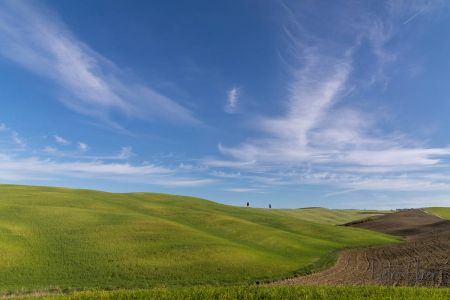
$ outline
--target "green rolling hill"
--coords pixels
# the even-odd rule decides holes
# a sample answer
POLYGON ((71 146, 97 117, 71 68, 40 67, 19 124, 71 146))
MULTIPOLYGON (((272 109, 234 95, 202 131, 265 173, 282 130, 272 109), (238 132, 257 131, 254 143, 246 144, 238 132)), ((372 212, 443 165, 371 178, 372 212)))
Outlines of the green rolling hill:
POLYGON ((300 219, 306 221, 335 225, 343 224, 360 219, 363 219, 372 216, 379 215, 383 213, 388 213, 392 211, 388 211, 362 210, 348 209, 335 210, 320 207, 313 208, 287 209, 280 209, 275 211, 281 215, 288 216, 300 219))
POLYGON ((384 244, 397 241, 393 237, 365 230, 332 225, 368 216, 367 211, 337 211, 321 209, 306 214, 300 210, 282 210, 233 207, 191 197, 146 193, 133 193, 121 194, 60 188, 0 185, 0 290, 63 288, 133 288, 186 286, 204 284, 239 284, 287 276, 319 266, 330 253, 342 248, 384 244))
POLYGON ((425 208, 425 212, 426 211, 435 215, 441 218, 446 219, 450 219, 450 208, 448 207, 432 207, 428 208, 425 208))

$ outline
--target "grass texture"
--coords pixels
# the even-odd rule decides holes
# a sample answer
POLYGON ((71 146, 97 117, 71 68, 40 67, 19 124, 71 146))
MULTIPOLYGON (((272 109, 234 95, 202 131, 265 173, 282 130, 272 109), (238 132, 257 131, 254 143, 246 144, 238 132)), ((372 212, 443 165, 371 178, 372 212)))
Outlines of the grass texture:
POLYGON ((341 212, 322 210, 316 216, 292 211, 234 207, 196 198, 171 195, 144 193, 119 194, 85 190, 43 187, 0 185, 0 290, 6 291, 60 288, 87 289, 171 287, 198 285, 223 285, 252 283, 309 271, 329 263, 330 253, 343 248, 385 244, 396 241, 394 237, 360 229, 332 225, 365 215, 352 210, 347 217, 341 212))
POLYGON ((377 287, 373 286, 361 287, 265 287, 246 286, 248 287, 207 287, 185 288, 159 289, 150 290, 118 291, 82 292, 66 295, 50 296, 42 298, 56 300, 86 300, 91 299, 114 300, 137 300, 141 299, 168 300, 229 300, 240 299, 244 300, 277 299, 292 300, 309 299, 313 300, 330 299, 353 300, 363 299, 370 300, 388 299, 397 300, 407 299, 416 300, 433 300, 450 299, 450 289, 423 288, 405 287, 377 287))
POLYGON ((450 208, 448 207, 430 207, 432 208, 427 208, 425 209, 426 211, 435 215, 441 218, 446 219, 450 219, 450 208))

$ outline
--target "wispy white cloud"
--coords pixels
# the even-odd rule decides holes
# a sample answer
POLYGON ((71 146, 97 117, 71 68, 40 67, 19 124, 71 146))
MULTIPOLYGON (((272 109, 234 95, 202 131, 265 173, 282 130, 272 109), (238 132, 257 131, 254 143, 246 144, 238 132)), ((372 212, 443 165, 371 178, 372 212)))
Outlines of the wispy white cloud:
POLYGON ((1 154, 0 159, 0 167, 1 171, 0 178, 9 179, 11 174, 17 177, 30 178, 38 180, 42 176, 46 176, 71 175, 79 177, 86 176, 94 176, 102 175, 107 177, 122 176, 138 176, 160 174, 167 174, 171 172, 169 169, 151 165, 131 165, 127 163, 106 163, 99 161, 82 162, 80 161, 59 161, 44 159, 37 157, 20 157, 16 155, 1 154))
POLYGON ((421 9, 415 13, 410 17, 402 24, 406 25, 407 24, 417 17, 421 14, 425 12, 425 9, 423 8, 421 9))
MULTIPOLYGON (((245 160, 237 161, 223 160, 211 158, 209 158, 204 160, 204 163, 209 166, 214 167, 223 167, 238 168, 253 167, 257 164, 255 160, 243 161, 245 160)), ((223 148, 220 144, 219 146, 219 150, 226 153, 227 149, 223 148)))
POLYGON ((55 148, 50 146, 47 146, 43 148, 43 152, 51 154, 54 154, 58 152, 59 151, 55 148))
POLYGON ((133 152, 132 147, 128 146, 124 146, 126 147, 122 147, 118 155, 117 156, 118 159, 126 159, 130 158, 135 155, 133 152))
POLYGON ((0 141, 4 143, 5 143, 5 148, 8 144, 12 144, 15 148, 9 150, 20 151, 24 150, 27 146, 26 140, 22 137, 19 134, 19 133, 3 124, 4 123, 0 123, 0 133, 4 133, 0 136, 0 141))
POLYGON ((377 206, 381 209, 395 209, 399 207, 413 208, 434 207, 450 207, 450 197, 443 195, 439 196, 409 196, 411 197, 397 199, 393 201, 392 197, 385 197, 381 199, 377 199, 377 206))
POLYGON ((240 94, 240 89, 236 88, 238 87, 233 87, 227 91, 227 99, 226 103, 225 110, 227 113, 235 113, 238 111, 238 107, 240 94))
POLYGON ((63 145, 67 145, 71 143, 66 139, 58 135, 55 135, 54 138, 57 143, 63 145))
POLYGON ((402 0, 395 1, 390 1, 386 3, 388 11, 395 20, 405 25, 409 23, 419 16, 424 15, 431 15, 434 11, 446 10, 450 5, 448 1, 444 0, 418 0, 414 1, 402 0))
POLYGON ((170 187, 193 187, 209 185, 215 182, 217 182, 216 181, 212 179, 202 178, 197 179, 189 178, 170 178, 163 180, 159 179, 152 182, 152 183, 163 186, 170 187))
POLYGON ((17 132, 13 131, 11 135, 11 137, 14 143, 21 148, 23 148, 27 145, 26 144, 25 140, 21 137, 20 136, 17 132))
MULTIPOLYGON (((217 181, 213 179, 190 177, 180 177, 174 169, 162 166, 143 164, 136 164, 112 162, 106 162, 95 160, 63 160, 46 159, 36 156, 22 156, 0 153, 0 180, 7 181, 23 182, 36 181, 44 181, 48 184, 63 179, 88 179, 92 178, 125 182, 131 182, 155 186, 174 187, 197 187, 211 184, 217 181)), ((50 152, 54 149, 46 148, 50 152)))
POLYGON ((87 45, 75 37, 61 20, 49 9, 32 1, 11 1, 7 0, 0 3, 0 55, 39 75, 47 78, 57 83, 60 87, 62 92, 60 99, 67 107, 79 113, 95 118, 112 125, 119 127, 112 119, 112 115, 119 113, 125 116, 147 120, 162 119, 168 121, 194 124, 199 123, 190 111, 173 100, 124 73, 112 62, 93 50, 87 45))
POLYGON ((238 179, 242 177, 240 172, 228 172, 213 170, 211 174, 214 176, 224 178, 238 179))
MULTIPOLYGON (((309 184, 322 184, 352 190, 375 190, 404 191, 408 190, 429 191, 450 190, 450 181, 431 179, 422 174, 441 172, 445 161, 450 158, 450 147, 431 147, 397 132, 387 133, 379 130, 379 122, 376 113, 367 113, 346 103, 346 98, 355 88, 353 79, 354 55, 359 49, 361 39, 369 40, 372 50, 378 58, 379 72, 389 63, 394 63, 396 54, 386 50, 385 46, 396 33, 394 20, 376 18, 372 20, 365 20, 352 46, 346 47, 339 44, 330 52, 329 41, 324 41, 301 26, 301 21, 296 19, 292 23, 285 31, 290 43, 286 48, 292 57, 288 58, 291 81, 284 114, 280 116, 260 117, 253 121, 260 130, 263 137, 250 139, 234 146, 219 145, 220 152, 231 159, 206 159, 205 163, 210 166, 245 171, 270 180, 275 184, 283 183, 296 185, 309 184)), ((386 80, 382 75, 373 80, 386 80)), ((291 13, 293 19, 296 15, 291 13)))
POLYGON ((115 181, 137 183, 152 186, 158 186, 178 188, 205 186, 219 181, 217 179, 198 176, 194 173, 186 172, 178 168, 158 163, 139 162, 131 147, 129 146, 122 147, 118 153, 113 155, 85 155, 90 146, 79 141, 76 148, 63 151, 53 147, 48 146, 38 149, 33 148, 33 145, 26 145, 27 151, 17 151, 17 145, 25 145, 17 132, 3 125, 0 131, 5 131, 10 143, 3 143, 0 152, 0 180, 21 183, 28 183, 32 181, 42 181, 49 184, 62 180, 66 181, 73 179, 85 180, 94 178, 109 181, 115 181))
POLYGON ((385 85, 388 83, 389 79, 384 69, 387 66, 398 60, 401 54, 386 50, 386 45, 395 37, 401 35, 402 26, 403 27, 411 22, 419 16, 428 18, 436 16, 435 12, 443 11, 447 11, 450 6, 450 2, 443 0, 419 0, 415 1, 401 0, 383 2, 384 8, 383 12, 376 15, 372 12, 367 15, 364 22, 360 22, 354 25, 359 29, 358 33, 361 38, 368 40, 371 45, 373 52, 378 59, 378 64, 377 69, 373 73, 373 77, 369 84, 380 81, 385 85))
POLYGON ((254 192, 258 191, 258 189, 250 188, 227 188, 223 190, 225 191, 237 193, 247 193, 254 192))
POLYGON ((135 156, 135 154, 130 146, 126 146, 121 148, 116 154, 94 155, 85 153, 90 149, 88 144, 82 142, 78 142, 76 149, 68 150, 63 150, 54 148, 56 147, 47 146, 42 149, 43 153, 56 157, 71 159, 91 160, 104 161, 114 161, 127 160, 135 156))
POLYGON ((87 144, 82 142, 79 142, 78 145, 78 149, 82 152, 86 152, 89 148, 87 144))

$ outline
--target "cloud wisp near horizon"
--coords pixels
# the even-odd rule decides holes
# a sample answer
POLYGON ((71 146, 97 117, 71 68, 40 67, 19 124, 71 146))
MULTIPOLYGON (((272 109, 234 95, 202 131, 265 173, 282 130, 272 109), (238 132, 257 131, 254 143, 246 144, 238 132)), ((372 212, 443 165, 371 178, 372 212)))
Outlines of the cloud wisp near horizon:
MULTIPOLYGON (((196 178, 182 172, 176 168, 155 165, 148 162, 133 163, 129 162, 134 155, 130 146, 123 147, 116 155, 93 156, 86 153, 89 149, 86 144, 78 142, 74 150, 67 149, 61 150, 48 146, 41 150, 23 149, 21 143, 17 143, 14 138, 17 133, 11 130, 2 123, 2 134, 0 141, 3 149, 0 153, 0 180, 8 182, 21 181, 30 181, 34 183, 58 182, 65 177, 84 179, 111 180, 115 182, 132 182, 169 187, 192 187, 213 183, 213 179, 196 178), (25 151, 30 154, 23 155, 25 151)), ((67 146, 69 142, 62 144, 60 140, 55 139, 56 144, 67 146)))
MULTIPOLYGON (((432 74, 425 63, 413 55, 415 49, 426 45, 419 39, 427 34, 419 25, 432 27, 449 19, 443 14, 450 6, 443 1, 374 1, 370 3, 346 2, 342 3, 278 1, 264 24, 246 24, 223 35, 203 38, 196 24, 184 32, 185 13, 165 21, 136 15, 136 22, 129 22, 130 35, 145 20, 156 27, 126 38, 142 46, 146 53, 151 53, 147 40, 156 48, 169 44, 152 60, 130 58, 128 69, 141 64, 159 76, 156 70, 164 70, 165 78, 181 97, 176 99, 155 88, 147 78, 132 75, 76 35, 49 0, 47 4, 30 1, 0 1, 0 56, 8 68, 32 74, 42 87, 50 82, 49 90, 56 102, 48 108, 56 111, 67 110, 76 122, 69 126, 50 125, 45 132, 37 128, 29 129, 19 122, 0 124, 0 181, 81 186, 88 181, 91 187, 123 191, 146 190, 191 194, 236 204, 244 197, 264 205, 280 198, 280 206, 324 205, 333 207, 350 206, 365 208, 406 206, 404 197, 412 197, 411 206, 431 204, 450 205, 450 159, 450 144, 443 138, 434 138, 431 130, 415 130, 397 113, 407 109, 416 116, 422 116, 398 99, 410 98, 408 105, 420 107, 430 90, 440 74, 432 74), (269 49, 264 29, 271 27, 273 50, 269 59, 260 49, 269 49), (93 126, 85 118, 101 123, 112 131, 93 126), (184 99, 199 99, 194 105, 183 104, 184 99), (315 21, 319 16, 325 20, 319 24, 315 21), (127 134, 136 129, 140 135, 127 134), (182 61, 189 61, 189 67, 183 66, 182 61), (421 73, 433 79, 426 81, 421 73), (234 54, 227 60, 227 51, 234 54), (236 54, 234 46, 242 50, 236 54)), ((230 19, 213 21, 206 17, 209 26, 229 26, 230 19)), ((67 15, 72 15, 71 6, 57 5, 67 15)), ((265 8, 247 14, 268 13, 265 8)), ((148 6, 148 11, 169 8, 148 6)), ((448 96, 443 90, 435 99, 448 96)), ((252 4, 259 9, 268 4, 252 4)), ((104 10, 115 17, 115 10, 104 10)), ((127 47, 118 49, 127 55, 127 47)))

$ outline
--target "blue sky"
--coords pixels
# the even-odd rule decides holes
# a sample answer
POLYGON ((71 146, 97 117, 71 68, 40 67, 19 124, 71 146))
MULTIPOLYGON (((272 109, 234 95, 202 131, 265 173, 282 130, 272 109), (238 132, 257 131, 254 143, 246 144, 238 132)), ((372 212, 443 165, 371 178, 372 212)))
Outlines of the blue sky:
POLYGON ((249 200, 254 206, 292 207, 323 206, 335 208, 388 208, 450 205, 450 83, 449 5, 444 1, 260 1, 252 0, 230 1, 24 1, 0 0, 0 182, 5 183, 52 185, 117 191, 150 191, 199 196, 238 206, 249 200))

